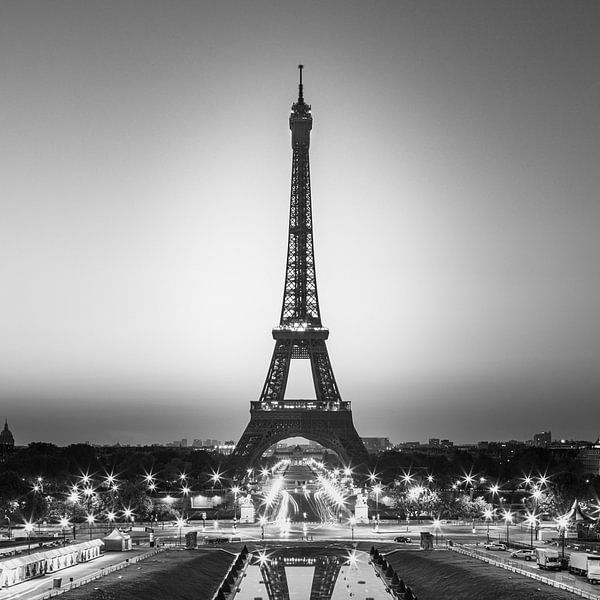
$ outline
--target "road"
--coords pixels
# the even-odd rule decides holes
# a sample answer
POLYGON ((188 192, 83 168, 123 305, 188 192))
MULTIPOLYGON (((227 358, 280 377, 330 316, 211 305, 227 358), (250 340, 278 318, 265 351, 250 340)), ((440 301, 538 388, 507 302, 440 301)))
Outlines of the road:
MULTIPOLYGON (((489 558, 508 567, 515 567, 524 571, 537 574, 556 582, 577 588, 600 598, 600 587, 587 583, 586 577, 572 575, 566 571, 549 571, 539 569, 536 563, 510 557, 510 552, 504 551, 488 551, 481 547, 474 544, 464 544, 464 548, 480 556, 489 558)), ((567 552, 564 556, 568 556, 567 552)))
MULTIPOLYGON (((126 554, 113 552, 105 554, 91 561, 75 565, 71 567, 46 576, 30 580, 0 591, 0 600, 32 600, 46 593, 52 589, 54 578, 61 578, 63 588, 70 586, 70 577, 74 581, 88 577, 121 563, 127 559, 131 560, 135 557, 148 551, 147 547, 134 550, 126 554)), ((126 568, 136 568, 134 564, 126 568)))

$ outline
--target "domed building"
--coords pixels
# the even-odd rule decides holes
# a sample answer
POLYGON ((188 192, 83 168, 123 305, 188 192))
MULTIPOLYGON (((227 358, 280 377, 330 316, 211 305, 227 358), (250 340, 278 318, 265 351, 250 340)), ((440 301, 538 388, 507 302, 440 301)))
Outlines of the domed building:
POLYGON ((12 432, 9 430, 7 420, 5 421, 4 429, 0 433, 0 457, 4 456, 9 452, 13 450, 15 445, 14 438, 12 432))

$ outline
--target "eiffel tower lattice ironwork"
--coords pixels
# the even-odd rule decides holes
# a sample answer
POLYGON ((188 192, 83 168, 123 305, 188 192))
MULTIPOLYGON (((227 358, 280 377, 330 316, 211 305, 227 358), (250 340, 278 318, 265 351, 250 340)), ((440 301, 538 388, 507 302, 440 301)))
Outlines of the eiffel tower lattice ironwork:
POLYGON ((251 401, 251 418, 232 455, 232 460, 253 466, 270 446, 283 439, 299 436, 315 441, 337 453, 346 464, 368 464, 368 454, 353 424, 350 402, 342 401, 333 372, 326 345, 329 331, 322 325, 317 290, 314 255, 309 156, 310 134, 312 127, 311 107, 303 100, 302 65, 300 65, 299 99, 293 104, 289 121, 293 154, 292 163, 289 228, 286 272, 280 324, 272 330, 275 346, 268 372, 259 401, 251 401), (309 360, 316 398, 312 400, 296 400, 284 399, 291 362, 297 359, 309 360))

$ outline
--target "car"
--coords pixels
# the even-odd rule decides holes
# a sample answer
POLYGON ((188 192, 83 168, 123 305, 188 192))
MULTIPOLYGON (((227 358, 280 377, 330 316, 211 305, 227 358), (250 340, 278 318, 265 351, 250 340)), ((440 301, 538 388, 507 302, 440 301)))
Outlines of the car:
POLYGON ((511 557, 515 558, 519 558, 528 561, 536 560, 537 556, 534 550, 528 549, 519 549, 511 553, 511 557))
POLYGON ((505 551, 506 549, 506 545, 501 543, 491 542, 484 544, 484 548, 487 550, 494 550, 505 551))
POLYGON ((403 543, 411 543, 411 538, 410 538, 406 536, 398 536, 394 538, 395 543, 396 542, 403 543))

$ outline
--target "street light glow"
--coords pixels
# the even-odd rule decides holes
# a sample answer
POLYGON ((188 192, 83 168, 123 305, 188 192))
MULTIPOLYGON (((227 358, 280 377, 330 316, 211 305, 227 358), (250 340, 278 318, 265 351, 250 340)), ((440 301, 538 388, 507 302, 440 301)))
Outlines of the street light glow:
POLYGON ((560 529, 565 529, 569 523, 569 519, 568 515, 563 515, 559 517, 555 519, 555 520, 557 524, 560 529))
POLYGON ((530 527, 534 527, 537 523, 538 519, 536 515, 532 513, 528 513, 526 517, 524 522, 530 527))
POLYGON ((406 484, 408 484, 412 482, 413 481, 413 477, 410 473, 404 473, 402 477, 403 482, 406 484))

